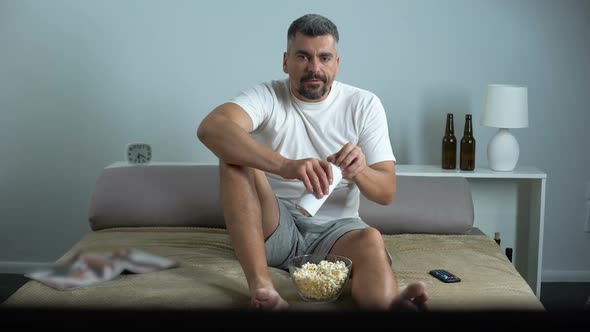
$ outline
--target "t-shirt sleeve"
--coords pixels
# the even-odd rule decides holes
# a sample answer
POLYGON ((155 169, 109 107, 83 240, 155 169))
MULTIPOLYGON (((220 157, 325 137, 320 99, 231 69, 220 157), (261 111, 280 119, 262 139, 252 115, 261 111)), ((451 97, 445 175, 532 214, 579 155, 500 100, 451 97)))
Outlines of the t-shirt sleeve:
POLYGON ((244 90, 238 95, 229 101, 240 106, 250 117, 253 123, 253 131, 259 128, 267 119, 273 107, 274 101, 273 103, 274 98, 271 89, 264 84, 260 84, 244 90))
POLYGON ((374 96, 368 103, 360 132, 358 144, 361 148, 366 157, 367 165, 371 165, 383 161, 396 161, 392 148, 389 136, 388 124, 386 114, 383 106, 378 97, 374 96))

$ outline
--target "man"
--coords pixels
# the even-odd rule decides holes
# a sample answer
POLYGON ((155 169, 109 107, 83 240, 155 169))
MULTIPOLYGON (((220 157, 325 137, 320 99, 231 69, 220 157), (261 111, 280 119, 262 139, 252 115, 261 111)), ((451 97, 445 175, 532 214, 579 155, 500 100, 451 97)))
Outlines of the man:
POLYGON ((258 85, 244 91, 230 102, 220 105, 204 118, 198 129, 198 138, 220 159, 221 202, 230 239, 247 280, 251 297, 251 307, 262 310, 282 310, 289 307, 275 289, 268 269, 268 265, 286 269, 289 257, 311 253, 324 256, 329 253, 349 257, 353 262, 352 297, 361 309, 382 310, 396 308, 427 309, 428 296, 423 282, 412 284, 399 294, 391 263, 380 232, 364 223, 358 216, 359 194, 382 205, 393 202, 396 190, 395 160, 390 143, 385 112, 379 99, 372 93, 335 81, 340 61, 337 49, 339 37, 337 27, 328 19, 319 15, 308 14, 294 21, 289 28, 287 50, 283 56, 283 70, 290 78, 258 85), (305 217, 295 207, 295 202, 306 190, 321 198, 328 193, 333 177, 330 161, 342 170, 343 179, 314 217, 305 217))

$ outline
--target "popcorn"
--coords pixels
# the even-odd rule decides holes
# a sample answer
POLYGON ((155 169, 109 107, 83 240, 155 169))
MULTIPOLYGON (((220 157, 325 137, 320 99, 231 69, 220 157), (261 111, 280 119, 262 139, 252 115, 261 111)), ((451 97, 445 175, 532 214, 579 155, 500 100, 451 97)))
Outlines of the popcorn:
POLYGON ((293 274, 294 281, 302 294, 306 297, 320 300, 331 299, 341 290, 348 277, 348 269, 343 261, 331 262, 323 260, 318 264, 310 263, 303 264, 301 268, 297 268, 293 274))

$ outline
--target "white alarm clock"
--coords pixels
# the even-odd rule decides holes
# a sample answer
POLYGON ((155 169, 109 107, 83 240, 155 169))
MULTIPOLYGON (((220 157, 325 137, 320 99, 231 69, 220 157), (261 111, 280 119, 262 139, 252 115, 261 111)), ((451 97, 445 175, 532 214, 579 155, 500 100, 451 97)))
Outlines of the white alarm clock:
POLYGON ((129 163, 134 164, 143 164, 151 162, 152 153, 152 149, 150 145, 145 143, 132 143, 127 145, 126 154, 126 158, 129 163))

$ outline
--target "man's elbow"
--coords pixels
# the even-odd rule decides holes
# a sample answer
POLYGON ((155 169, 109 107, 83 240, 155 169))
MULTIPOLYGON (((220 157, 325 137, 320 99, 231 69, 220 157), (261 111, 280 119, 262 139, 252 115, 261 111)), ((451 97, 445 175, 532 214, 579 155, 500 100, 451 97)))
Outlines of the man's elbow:
POLYGON ((197 136, 200 141, 205 144, 209 137, 210 137, 210 133, 211 131, 207 119, 206 119, 201 122, 197 129, 197 136))
POLYGON ((395 199, 396 195, 396 194, 395 190, 388 193, 382 197, 377 201, 378 204, 386 206, 392 204, 395 199))

